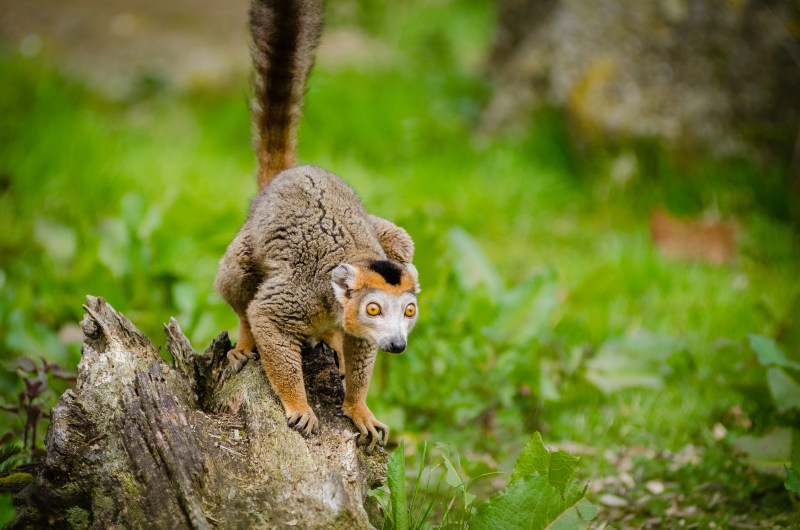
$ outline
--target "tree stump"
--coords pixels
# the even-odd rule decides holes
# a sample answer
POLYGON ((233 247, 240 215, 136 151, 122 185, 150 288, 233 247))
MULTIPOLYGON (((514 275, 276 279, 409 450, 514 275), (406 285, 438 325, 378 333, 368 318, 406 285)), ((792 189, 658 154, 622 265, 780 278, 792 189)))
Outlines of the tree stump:
POLYGON ((345 395, 331 350, 324 344, 303 351, 303 371, 310 403, 321 421, 320 434, 306 439, 286 425, 283 409, 259 362, 249 362, 239 374, 232 374, 225 355, 232 345, 224 331, 203 354, 198 356, 174 319, 165 327, 168 351, 172 354, 173 366, 168 365, 147 337, 102 299, 88 296, 83 326, 84 339, 76 389, 65 392, 51 412, 51 422, 45 440, 48 456, 38 477, 13 498, 17 511, 10 528, 49 527, 96 528, 213 528, 289 527, 308 528, 371 528, 364 506, 369 488, 384 484, 388 454, 379 447, 370 455, 356 445, 356 429, 339 411, 345 395))

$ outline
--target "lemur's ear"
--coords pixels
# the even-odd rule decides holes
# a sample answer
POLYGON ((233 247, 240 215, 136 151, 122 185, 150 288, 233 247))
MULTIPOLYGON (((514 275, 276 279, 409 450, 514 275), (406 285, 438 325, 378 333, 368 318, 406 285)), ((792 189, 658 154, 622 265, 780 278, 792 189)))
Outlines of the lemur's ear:
POLYGON ((348 292, 354 288, 356 276, 356 269, 351 265, 346 263, 342 263, 332 270, 331 275, 332 282, 331 282, 336 298, 343 305, 348 297, 348 292))
POLYGON ((415 284, 415 293, 419 293, 421 291, 418 280, 418 272, 416 268, 412 263, 406 264, 406 269, 409 274, 413 280, 415 284))

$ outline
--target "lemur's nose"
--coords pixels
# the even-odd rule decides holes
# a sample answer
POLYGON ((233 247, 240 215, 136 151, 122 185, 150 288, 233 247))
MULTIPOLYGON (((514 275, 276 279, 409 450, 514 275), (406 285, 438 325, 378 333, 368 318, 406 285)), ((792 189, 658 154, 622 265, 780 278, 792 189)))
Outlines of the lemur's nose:
POLYGON ((401 353, 405 350, 406 346, 406 342, 402 340, 391 340, 390 343, 390 347, 388 351, 391 353, 401 353))

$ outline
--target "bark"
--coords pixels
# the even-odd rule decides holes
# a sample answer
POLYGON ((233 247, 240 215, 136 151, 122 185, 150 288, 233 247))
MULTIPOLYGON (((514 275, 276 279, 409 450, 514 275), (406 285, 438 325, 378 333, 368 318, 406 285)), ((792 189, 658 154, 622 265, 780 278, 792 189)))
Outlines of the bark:
POLYGON ((45 441, 48 452, 44 465, 36 480, 14 497, 17 512, 10 528, 64 527, 69 528, 216 528, 285 527, 370 528, 364 505, 368 490, 385 482, 388 454, 378 447, 370 456, 356 444, 355 427, 339 413, 344 394, 331 349, 324 345, 304 350, 303 367, 309 400, 321 422, 320 434, 306 439, 286 425, 283 410, 259 363, 250 361, 238 375, 227 368, 226 353, 231 345, 225 331, 199 356, 173 318, 165 328, 168 348, 174 363, 169 367, 153 344, 124 316, 117 312, 101 298, 87 297, 86 314, 82 322, 84 339, 76 389, 65 392, 51 412, 51 422, 45 441))

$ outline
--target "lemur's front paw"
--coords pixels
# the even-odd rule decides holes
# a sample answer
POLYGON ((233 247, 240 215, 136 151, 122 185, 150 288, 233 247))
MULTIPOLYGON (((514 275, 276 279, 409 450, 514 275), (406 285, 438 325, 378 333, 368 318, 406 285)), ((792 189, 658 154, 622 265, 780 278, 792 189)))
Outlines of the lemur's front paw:
POLYGON ((309 410, 303 412, 299 411, 296 411, 292 413, 287 413, 286 417, 288 426, 299 432, 302 436, 307 437, 312 434, 317 434, 319 431, 319 421, 313 411, 309 410))
POLYGON ((351 419, 356 427, 361 433, 357 440, 357 444, 361 445, 369 443, 366 449, 367 454, 371 454, 376 444, 383 446, 388 439, 389 433, 389 427, 378 421, 365 403, 353 405, 344 405, 343 410, 344 414, 351 419), (381 433, 379 437, 378 430, 381 433))
POLYGON ((227 354, 228 359, 232 370, 236 373, 240 372, 249 359, 254 355, 252 351, 239 350, 235 349, 231 349, 227 354))

